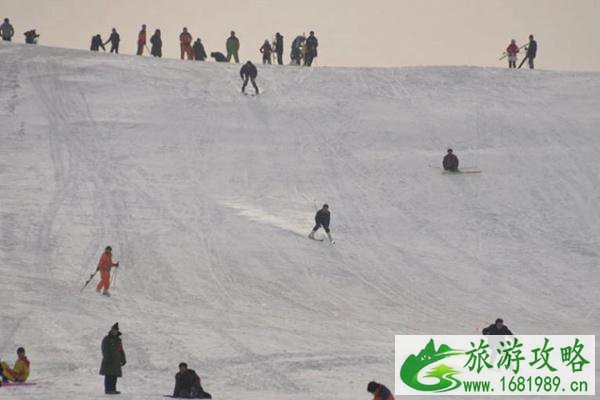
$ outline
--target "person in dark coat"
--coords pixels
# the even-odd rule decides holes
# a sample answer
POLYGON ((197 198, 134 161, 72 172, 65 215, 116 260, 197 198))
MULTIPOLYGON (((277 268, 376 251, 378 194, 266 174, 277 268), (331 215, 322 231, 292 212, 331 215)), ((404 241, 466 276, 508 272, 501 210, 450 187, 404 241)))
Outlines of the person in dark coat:
POLYGON ((105 50, 105 48, 100 34, 96 34, 98 35, 93 36, 91 42, 90 50, 95 52, 99 51, 99 48, 102 48, 104 52, 105 50))
POLYGON ((300 66, 299 65, 301 64, 302 54, 302 47, 303 47, 306 40, 306 39, 303 35, 299 35, 292 41, 291 48, 290 59, 291 57, 291 64, 300 66))
POLYGON ((126 358, 121 339, 121 333, 117 322, 112 327, 108 334, 103 340, 101 345, 102 355, 103 356, 99 374, 105 376, 105 394, 119 394, 120 392, 116 390, 117 379, 122 376, 122 368, 126 363, 126 358))
POLYGON ((156 29, 155 32, 150 39, 151 47, 151 55, 158 58, 162 57, 162 44, 161 33, 160 29, 156 29))
POLYGON ((312 239, 315 239, 314 235, 319 228, 323 227, 331 243, 333 243, 333 240, 331 236, 329 227, 330 223, 330 213, 329 209, 328 204, 324 204, 320 210, 318 210, 315 216, 315 225, 310 233, 308 237, 312 239))
POLYGON ((277 61, 279 65, 283 65, 283 57, 282 59, 284 45, 283 40, 283 36, 278 32, 277 32, 275 38, 276 36, 275 43, 275 51, 277 55, 277 61))
POLYGON ((495 323, 482 330, 482 334, 485 335, 497 335, 508 336, 506 335, 512 336, 513 334, 505 324, 504 326, 503 319, 501 318, 497 318, 499 319, 496 319, 495 323))
POLYGON ((187 398, 210 399, 213 397, 209 393, 205 392, 202 387, 200 378, 193 369, 188 369, 187 363, 183 362, 179 364, 179 371, 175 376, 175 386, 172 398, 187 398))
POLYGON ((452 149, 448 149, 447 151, 447 155, 443 158, 443 166, 444 170, 454 172, 458 172, 459 161, 456 155, 453 154, 453 150, 452 149))
POLYGON ((311 66, 313 61, 313 59, 317 57, 317 52, 318 42, 317 38, 314 36, 314 31, 310 31, 309 36, 306 40, 306 56, 304 64, 306 66, 311 66))
POLYGON ((12 41, 12 37, 13 37, 15 32, 13 27, 10 23, 10 22, 9 18, 5 18, 3 23, 0 26, 0 37, 1 37, 3 41, 12 41))
POLYGON ((257 95, 259 94, 259 90, 255 81, 257 74, 257 69, 255 65, 251 61, 247 61, 240 70, 240 76, 243 81, 242 89, 242 93, 246 94, 245 93, 245 89, 247 85, 249 80, 250 80, 254 88, 257 95))
POLYGON ((394 396, 388 388, 382 384, 372 381, 367 384, 367 391, 373 395, 373 400, 394 400, 394 396))
POLYGON ((196 38, 198 39, 194 42, 193 47, 194 59, 198 61, 204 61, 207 57, 205 50, 200 38, 196 38))
POLYGON ((37 42, 37 38, 41 37, 40 36, 40 35, 36 33, 36 29, 32 29, 24 33, 25 37, 25 43, 28 44, 36 44, 37 42))
POLYGON ((227 58, 226 57, 223 53, 219 52, 211 52, 211 57, 215 59, 216 62, 227 62, 227 58))
POLYGON ((529 44, 527 48, 526 59, 527 57, 529 67, 530 69, 534 69, 534 60, 536 56, 537 52, 537 43, 534 39, 534 37, 531 33, 529 36, 529 44))
POLYGON ((111 46, 110 53, 114 53, 113 52, 118 55, 119 51, 120 36, 117 32, 115 28, 112 28, 112 30, 111 34, 109 38, 104 44, 105 45, 111 42, 111 46))
POLYGON ((262 46, 261 46, 259 50, 262 54, 263 55, 262 60, 263 64, 271 64, 271 59, 272 47, 268 40, 265 40, 262 46))

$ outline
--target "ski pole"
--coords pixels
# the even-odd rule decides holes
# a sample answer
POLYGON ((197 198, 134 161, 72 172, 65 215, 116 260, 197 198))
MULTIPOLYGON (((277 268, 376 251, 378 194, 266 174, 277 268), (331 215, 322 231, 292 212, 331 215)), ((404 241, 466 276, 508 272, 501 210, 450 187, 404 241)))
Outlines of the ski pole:
POLYGON ((118 268, 117 268, 114 273, 113 276, 111 286, 114 287, 115 287, 116 283, 117 277, 118 268))
POLYGON ((85 283, 83 287, 81 288, 80 293, 85 289, 92 280, 98 271, 97 269, 93 274, 90 274, 90 276, 86 282, 85 283))

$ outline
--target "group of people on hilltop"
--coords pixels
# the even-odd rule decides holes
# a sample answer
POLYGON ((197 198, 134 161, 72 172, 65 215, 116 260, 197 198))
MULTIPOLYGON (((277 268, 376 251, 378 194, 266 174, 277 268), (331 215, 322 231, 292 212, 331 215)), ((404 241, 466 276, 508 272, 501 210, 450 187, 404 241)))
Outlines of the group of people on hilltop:
MULTIPOLYGON (((15 32, 14 28, 10 22, 9 18, 5 18, 3 22, 0 26, 0 36, 3 41, 12 41, 13 35, 14 37, 15 32)), ((25 44, 36 44, 38 39, 40 36, 36 31, 36 29, 31 29, 31 30, 24 32, 25 40, 25 44)))
MULTIPOLYGON (((307 38, 303 35, 298 36, 292 43, 291 64, 310 66, 317 55, 318 40, 312 30, 307 38)), ((197 37, 196 41, 185 26, 179 36, 180 46, 180 58, 190 60, 205 61, 208 56, 201 39, 197 37)), ((160 29, 156 29, 153 35, 147 40, 147 26, 143 24, 138 34, 136 55, 143 56, 146 48, 153 57, 162 57, 162 49, 163 43, 160 29), (148 41, 152 47, 148 49, 148 41)), ((276 63, 283 66, 284 37, 278 31, 272 44, 267 38, 259 49, 263 64, 272 64, 272 57, 276 55, 276 63)), ((211 52, 210 56, 217 62, 240 62, 239 54, 240 42, 234 30, 225 42, 226 54, 219 52, 211 52)), ((108 40, 103 42, 101 35, 97 34, 92 37, 90 51, 106 50, 105 45, 111 43, 110 53, 119 53, 120 34, 113 28, 108 40)))
POLYGON ((537 53, 537 42, 534 38, 533 34, 529 34, 529 43, 521 47, 518 46, 515 39, 512 39, 504 54, 507 57, 508 61, 509 68, 517 68, 517 65, 516 65, 521 48, 525 48, 526 53, 525 57, 519 66, 519 69, 525 61, 528 61, 529 69, 534 69, 534 61, 536 57, 537 53))

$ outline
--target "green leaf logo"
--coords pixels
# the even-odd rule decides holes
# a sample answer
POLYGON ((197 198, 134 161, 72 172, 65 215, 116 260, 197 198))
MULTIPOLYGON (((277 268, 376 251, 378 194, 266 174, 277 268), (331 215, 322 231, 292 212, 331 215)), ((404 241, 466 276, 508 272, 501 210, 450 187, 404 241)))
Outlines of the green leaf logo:
POLYGON ((432 338, 425 347, 416 357, 413 353, 407 357, 400 370, 400 377, 403 382, 410 387, 419 391, 434 392, 444 392, 456 389, 461 386, 461 381, 453 377, 460 372, 444 364, 440 364, 425 373, 425 377, 432 378, 437 378, 438 382, 433 384, 427 384, 421 383, 418 379, 419 373, 428 366, 444 359, 454 356, 463 355, 464 351, 453 349, 442 343, 437 351, 432 338))

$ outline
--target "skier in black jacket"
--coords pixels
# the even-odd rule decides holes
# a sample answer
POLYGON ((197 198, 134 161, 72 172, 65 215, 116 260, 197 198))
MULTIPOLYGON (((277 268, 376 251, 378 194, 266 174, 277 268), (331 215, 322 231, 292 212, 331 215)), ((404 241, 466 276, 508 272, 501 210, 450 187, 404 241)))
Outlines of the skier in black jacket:
POLYGON ((284 45, 283 42, 283 37, 278 31, 276 34, 275 49, 275 51, 277 55, 277 61, 279 65, 283 65, 283 57, 282 59, 284 45))
POLYGON ((310 66, 312 65, 313 59, 317 57, 317 53, 318 41, 316 37, 314 35, 314 31, 310 31, 309 36, 306 40, 306 56, 304 64, 306 66, 310 66))
POLYGON ((330 242, 334 243, 333 239, 332 239, 329 227, 330 223, 330 213, 329 209, 328 204, 324 204, 322 209, 318 210, 315 216, 315 225, 314 227, 308 236, 311 239, 315 239, 314 233, 321 227, 323 227, 325 231, 330 242))
POLYGON ((499 319, 496 319, 495 323, 482 330, 482 334, 485 335, 500 335, 504 336, 508 335, 510 336, 514 335, 512 333, 506 325, 504 325, 503 321, 501 318, 497 318, 499 319))
POLYGON ((202 387, 200 378, 194 370, 188 368, 186 363, 183 362, 179 364, 179 371, 175 376, 175 386, 173 394, 173 398, 188 398, 209 399, 213 398, 210 394, 204 391, 202 387))
POLYGON ((111 34, 109 38, 104 44, 105 45, 111 42, 111 46, 110 53, 114 53, 113 52, 118 55, 119 51, 120 36, 117 32, 115 28, 112 28, 112 30, 111 34))
POLYGON ((537 43, 534 39, 534 38, 533 34, 529 34, 529 44, 527 48, 526 59, 527 57, 529 67, 530 69, 534 69, 534 60, 536 56, 537 52, 537 43))
POLYGON ((156 29, 154 34, 153 35, 150 39, 151 47, 151 55, 155 57, 161 58, 162 56, 162 44, 161 33, 160 29, 156 29))
POLYGON ((453 150, 452 149, 448 149, 447 151, 447 155, 444 157, 443 162, 443 166, 444 170, 454 172, 458 172, 459 161, 456 155, 453 154, 453 150))
POLYGON ((100 34, 96 34, 98 35, 93 36, 91 42, 90 50, 95 52, 99 51, 99 48, 102 48, 104 52, 105 50, 105 48, 100 34))
POLYGON ((245 93, 245 89, 247 85, 249 80, 250 80, 254 88, 257 95, 259 94, 259 90, 255 81, 257 74, 257 69, 255 65, 251 61, 247 61, 242 67, 240 71, 240 76, 243 81, 242 89, 242 93, 246 94, 245 93))

